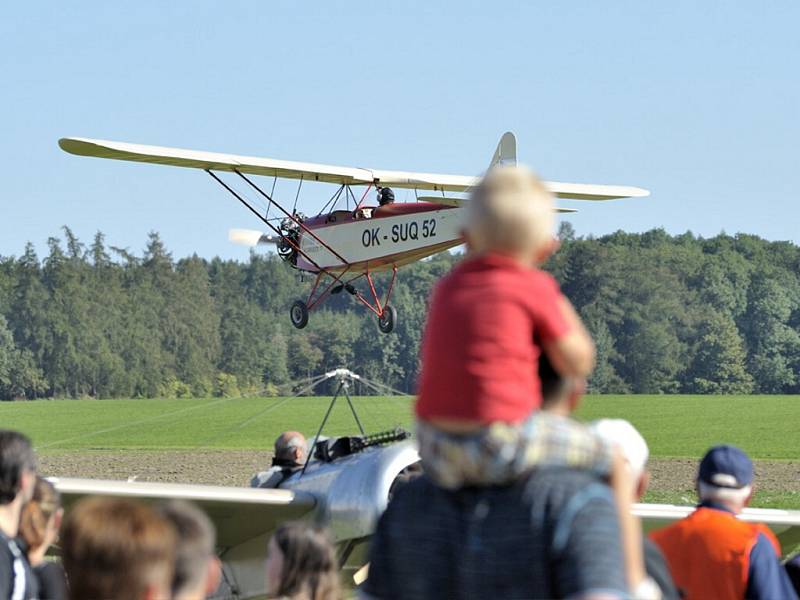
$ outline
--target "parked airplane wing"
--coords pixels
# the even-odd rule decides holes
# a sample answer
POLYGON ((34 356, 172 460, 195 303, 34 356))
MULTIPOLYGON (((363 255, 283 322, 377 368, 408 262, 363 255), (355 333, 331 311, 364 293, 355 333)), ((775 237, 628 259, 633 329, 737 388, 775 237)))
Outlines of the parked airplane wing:
POLYGON ((89 495, 99 495, 131 498, 151 502, 175 499, 189 500, 204 510, 216 527, 218 547, 231 548, 276 529, 280 523, 305 517, 311 514, 316 506, 316 500, 311 494, 286 490, 241 488, 216 486, 99 480, 70 478, 50 478, 62 496, 66 510, 81 497, 89 495))
MULTIPOLYGON (((465 192, 480 182, 480 177, 346 167, 172 148, 84 138, 61 138, 58 145, 66 152, 77 155, 220 171, 237 171, 248 174, 350 185, 363 185, 375 183, 382 186, 434 191, 465 192)), ((648 191, 637 187, 545 182, 546 186, 558 197, 569 199, 592 200, 605 200, 627 197, 641 197, 649 195, 648 191)), ((498 151, 502 155, 503 143, 502 139, 498 151)))
MULTIPOLYGON (((744 521, 754 523, 762 523, 768 526, 777 537, 781 545, 784 555, 794 549, 800 542, 800 511, 795 511, 772 509, 745 508, 738 518, 744 521)), ((634 504, 634 513, 642 519, 646 531, 663 527, 688 515, 695 509, 691 506, 684 506, 653 504, 634 504)))

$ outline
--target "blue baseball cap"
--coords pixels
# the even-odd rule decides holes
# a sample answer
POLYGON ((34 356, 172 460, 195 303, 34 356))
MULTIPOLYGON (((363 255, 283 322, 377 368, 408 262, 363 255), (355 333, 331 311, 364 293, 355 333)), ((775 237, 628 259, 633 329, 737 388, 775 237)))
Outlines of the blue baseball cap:
POLYGON ((718 487, 740 489, 752 483, 754 475, 753 465, 751 460, 744 451, 734 446, 726 445, 720 445, 710 449, 703 458, 699 466, 698 479, 707 484, 718 487))

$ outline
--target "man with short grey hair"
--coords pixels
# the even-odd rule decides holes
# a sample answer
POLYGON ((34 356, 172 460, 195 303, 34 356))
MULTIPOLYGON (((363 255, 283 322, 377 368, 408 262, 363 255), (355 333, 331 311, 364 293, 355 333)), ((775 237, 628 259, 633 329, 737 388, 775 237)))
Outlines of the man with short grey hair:
POLYGON ((303 466, 307 456, 307 443, 305 438, 301 433, 294 431, 288 431, 281 434, 275 441, 275 452, 270 469, 258 473, 251 479, 250 487, 259 488, 277 488, 292 473, 303 466))
POLYGON ((768 527, 743 522, 736 517, 750 501, 753 489, 754 470, 752 462, 745 452, 735 446, 721 445, 710 449, 700 463, 696 482, 700 503, 693 513, 671 525, 650 534, 651 539, 661 548, 677 586, 688 600, 706 598, 733 599, 743 598, 770 600, 775 599, 796 600, 797 596, 779 560, 780 545, 768 527))

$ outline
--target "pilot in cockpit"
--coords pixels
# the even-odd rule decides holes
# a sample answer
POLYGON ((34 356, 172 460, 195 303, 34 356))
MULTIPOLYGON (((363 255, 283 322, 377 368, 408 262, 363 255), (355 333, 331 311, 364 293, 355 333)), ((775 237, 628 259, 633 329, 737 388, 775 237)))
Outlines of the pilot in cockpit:
POLYGON ((301 433, 294 431, 288 431, 283 433, 276 439, 274 447, 275 451, 271 468, 265 471, 260 472, 251 479, 250 487, 257 488, 277 488, 288 477, 296 471, 302 468, 307 456, 307 441, 301 433))
POLYGON ((378 200, 380 207, 384 206, 395 203, 395 196, 393 190, 387 187, 382 187, 384 188, 379 188, 378 195, 378 200))
MULTIPOLYGON (((393 204, 395 201, 395 196, 393 190, 387 187, 377 188, 377 195, 379 206, 378 208, 393 204)), ((362 208, 357 208, 354 214, 355 219, 369 219, 373 217, 373 212, 376 207, 360 207, 362 208)))

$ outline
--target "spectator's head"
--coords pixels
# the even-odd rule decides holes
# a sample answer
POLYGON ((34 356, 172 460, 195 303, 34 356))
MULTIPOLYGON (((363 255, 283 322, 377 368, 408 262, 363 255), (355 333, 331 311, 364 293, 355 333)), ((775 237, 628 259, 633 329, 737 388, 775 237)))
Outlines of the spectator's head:
POLYGON ((752 486, 754 475, 753 464, 747 454, 739 448, 728 445, 720 445, 710 449, 703 458, 700 464, 697 477, 697 490, 701 501, 716 502, 722 504, 734 512, 739 513, 748 504, 753 492, 752 486))
POLYGON ((567 415, 574 411, 578 405, 585 389, 585 381, 579 378, 563 377, 555 371, 546 355, 542 353, 539 358, 539 366, 538 370, 541 388, 542 402, 541 409, 550 412, 567 415))
POLYGON ((618 447, 630 470, 632 483, 634 487, 633 497, 635 501, 639 501, 644 495, 648 486, 650 477, 647 467, 649 451, 646 441, 631 423, 622 419, 602 419, 594 422, 590 425, 591 429, 600 437, 610 444, 618 447))
POLYGON ((175 500, 159 506, 159 511, 174 527, 177 537, 175 567, 172 582, 172 599, 177 600, 203 599, 212 594, 218 587, 221 574, 220 564, 215 554, 215 533, 214 526, 204 512, 188 502, 175 500))
POLYGON ((521 166, 496 166, 491 169, 472 192, 467 208, 465 235, 470 249, 480 253, 494 251, 505 253, 536 264, 545 260, 554 248, 554 208, 552 195, 529 169, 521 166))
POLYGON ((19 534, 27 544, 30 553, 38 550, 44 546, 48 546, 54 542, 60 528, 63 512, 60 495, 53 485, 45 479, 37 476, 31 500, 23 507, 20 520, 19 534))
POLYGON ((269 542, 266 567, 267 593, 268 597, 286 597, 307 600, 339 600, 341 596, 337 562, 334 549, 325 531, 305 523, 296 522, 283 525, 275 533, 269 542))
POLYGON ((288 431, 281 434, 275 441, 275 455, 276 463, 290 465, 301 465, 305 462, 307 450, 305 437, 301 433, 294 431, 288 431))
MULTIPOLYGON (((36 473, 36 464, 35 457, 30 440, 19 432, 8 430, 0 430, 0 507, 16 502, 21 505, 30 500, 35 483, 36 473)), ((10 534, 17 535, 15 531, 10 534)))
POLYGON ((64 523, 62 538, 62 559, 69 583, 69 595, 72 600, 82 600, 88 598, 113 598, 119 600, 135 600, 165 598, 170 597, 176 543, 174 527, 152 507, 127 499, 100 497, 90 497, 82 500, 68 513, 64 523))

